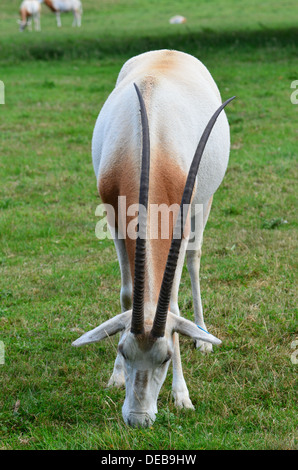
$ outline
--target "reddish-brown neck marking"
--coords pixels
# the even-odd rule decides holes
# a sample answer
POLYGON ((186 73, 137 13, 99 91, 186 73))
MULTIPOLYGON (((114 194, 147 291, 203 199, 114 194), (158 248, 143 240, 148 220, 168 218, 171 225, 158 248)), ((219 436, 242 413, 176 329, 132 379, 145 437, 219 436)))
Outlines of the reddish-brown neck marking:
POLYGON ((54 6, 52 0, 44 0, 44 2, 53 12, 57 12, 58 11, 54 6))
POLYGON ((21 8, 20 10, 20 14, 22 22, 26 22, 28 17, 32 16, 31 15, 26 8, 21 8))
MULTIPOLYGON (((150 204, 158 205, 165 204, 169 207, 173 204, 180 204, 186 179, 186 175, 167 153, 166 150, 161 150, 152 155, 151 161, 149 195, 149 209, 148 214, 150 214, 150 204)), ((118 210, 118 200, 119 196, 126 196, 126 209, 133 204, 138 204, 139 191, 138 172, 134 165, 131 157, 124 158, 122 154, 118 160, 118 164, 106 172, 99 180, 99 193, 101 198, 104 203, 112 205, 115 211, 115 219, 117 229, 120 224, 118 210)), ((146 300, 157 302, 159 292, 168 254, 170 247, 173 230, 173 217, 170 212, 169 227, 169 239, 162 239, 161 222, 161 218, 159 217, 158 229, 155 233, 155 238, 147 240, 150 248, 147 252, 147 277, 146 300), (149 262, 151 264, 148 269, 149 262)), ((135 240, 131 239, 126 232, 125 237, 125 242, 129 260, 132 279, 134 278, 134 270, 135 240)), ((126 231, 129 224, 134 218, 134 216, 126 216, 126 231)), ((148 228, 148 232, 150 235, 150 215, 147 220, 148 228)))

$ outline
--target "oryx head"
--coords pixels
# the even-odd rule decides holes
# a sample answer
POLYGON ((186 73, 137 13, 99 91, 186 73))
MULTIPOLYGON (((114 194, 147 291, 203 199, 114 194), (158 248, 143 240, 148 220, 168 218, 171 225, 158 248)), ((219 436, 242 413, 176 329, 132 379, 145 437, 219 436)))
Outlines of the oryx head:
MULTIPOLYGON (((144 305, 144 298, 146 259, 146 211, 140 210, 138 222, 139 226, 138 237, 136 241, 133 299, 133 309, 116 316, 83 335, 72 344, 76 346, 97 342, 109 336, 122 332, 117 350, 123 359, 126 388, 126 395, 122 411, 124 420, 128 425, 146 427, 154 422, 157 411, 157 401, 160 389, 165 379, 170 361, 174 352, 174 333, 176 332, 196 340, 200 340, 216 344, 222 343, 219 339, 199 328, 193 323, 170 312, 169 307, 172 287, 187 213, 182 209, 189 206, 200 161, 210 133, 219 114, 232 97, 222 105, 211 118, 201 138, 192 162, 186 183, 176 224, 179 222, 180 237, 173 238, 166 265, 157 305, 144 305)), ((142 163, 140 185, 139 206, 147 209, 148 199, 150 156, 149 129, 147 116, 144 101, 138 88, 135 84, 140 104, 143 136, 142 163)))
POLYGON ((25 30, 23 29, 25 29, 27 25, 27 21, 25 21, 27 20, 23 21, 19 19, 18 18, 17 22, 19 25, 19 31, 21 32, 25 30))

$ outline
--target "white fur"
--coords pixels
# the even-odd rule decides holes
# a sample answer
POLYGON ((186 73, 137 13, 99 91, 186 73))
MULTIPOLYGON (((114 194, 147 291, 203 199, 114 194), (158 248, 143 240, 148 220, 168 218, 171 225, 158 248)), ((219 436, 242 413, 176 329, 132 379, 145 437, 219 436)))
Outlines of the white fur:
MULTIPOLYGON (((151 157, 154 161, 154 149, 160 145, 160 136, 163 135, 163 142, 185 175, 187 173, 201 135, 208 121, 221 103, 221 98, 217 87, 206 67, 197 59, 187 54, 173 51, 152 51, 130 59, 121 69, 115 88, 105 103, 97 119, 92 140, 92 158, 97 181, 107 170, 120 163, 117 158, 119 148, 127 148, 137 167, 140 165, 140 147, 141 135, 139 105, 133 84, 141 84, 145 77, 153 78, 154 90, 146 104, 149 122, 150 135, 151 157), (156 61, 165 59, 169 54, 176 65, 168 70, 159 70, 155 68, 156 61)), ((114 240, 121 269, 121 304, 123 313, 84 335, 73 343, 77 346, 97 341, 116 333, 115 329, 121 332, 119 348, 110 385, 122 385, 125 379, 126 396, 122 411, 125 422, 133 426, 147 426, 154 421, 157 410, 157 400, 160 388, 165 380, 170 358, 173 362, 173 393, 177 407, 193 408, 183 375, 177 333, 190 336, 203 351, 211 350, 211 344, 219 344, 220 340, 198 328, 195 324, 180 317, 178 302, 178 292, 181 274, 188 242, 187 238, 182 241, 172 294, 164 338, 160 338, 147 350, 142 350, 135 336, 130 332, 132 282, 124 240, 114 240)), ((223 111, 216 123, 206 146, 197 177, 195 195, 193 201, 192 222, 195 218, 195 203, 203 204, 204 219, 196 234, 196 244, 187 253, 187 265, 191 276, 195 317, 196 323, 206 330, 202 310, 199 281, 199 269, 203 232, 210 210, 211 198, 223 179, 228 163, 230 143, 228 121, 223 111)), ((151 324, 155 314, 156 306, 149 301, 145 305, 145 323, 151 324)), ((150 243, 146 262, 148 266, 147 275, 151 277, 150 254, 150 243)), ((125 162, 121 162, 125 173, 125 162)))

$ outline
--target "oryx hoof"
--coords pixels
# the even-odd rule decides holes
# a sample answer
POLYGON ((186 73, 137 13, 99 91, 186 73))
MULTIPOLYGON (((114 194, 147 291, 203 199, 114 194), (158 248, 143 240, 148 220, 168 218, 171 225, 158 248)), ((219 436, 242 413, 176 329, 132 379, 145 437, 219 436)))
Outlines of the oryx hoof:
POLYGON ((190 409, 194 410, 195 409, 188 395, 189 394, 187 394, 183 392, 173 392, 175 406, 178 408, 183 408, 190 409))
POLYGON ((194 347, 202 352, 202 353, 207 354, 213 351, 213 348, 211 343, 206 342, 199 340, 195 340, 194 343, 194 347))

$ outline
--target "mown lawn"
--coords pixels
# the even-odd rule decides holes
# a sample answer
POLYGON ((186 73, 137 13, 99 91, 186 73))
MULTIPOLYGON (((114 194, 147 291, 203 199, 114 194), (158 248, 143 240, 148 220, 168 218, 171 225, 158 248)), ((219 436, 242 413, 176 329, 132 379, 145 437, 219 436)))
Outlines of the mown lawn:
MULTIPOLYGON (((0 449, 297 449, 297 412, 295 390, 296 364, 290 359, 294 351, 290 345, 297 339, 296 295, 297 208, 297 106, 291 103, 291 83, 297 79, 297 7, 295 2, 257 1, 164 1, 85 0, 82 30, 71 29, 71 16, 62 16, 63 29, 57 30, 54 16, 43 5, 42 33, 18 33, 17 17, 18 1, 6 0, 0 14, 0 79, 5 83, 5 105, 0 105, 0 337, 5 347, 5 363, 0 365, 0 449), (204 239, 201 278, 203 303, 207 327, 224 342, 206 357, 193 349, 189 340, 181 338, 183 368, 195 411, 176 411, 171 395, 171 369, 161 392, 157 420, 152 428, 141 430, 126 428, 120 412, 126 391, 106 388, 115 357, 117 338, 80 349, 71 348, 71 344, 80 334, 119 312, 120 273, 112 240, 97 240, 95 210, 99 202, 90 154, 91 136, 98 112, 113 87, 121 66, 130 56, 156 48, 173 48, 193 54, 205 63, 216 80, 224 99, 236 94, 237 98, 227 109, 231 130, 232 147, 229 167, 224 182, 216 194, 204 239), (170 25, 167 20, 176 14, 188 17, 185 25, 170 25)), ((179 302, 183 316, 193 319, 190 281, 186 268, 183 273, 179 302)))

